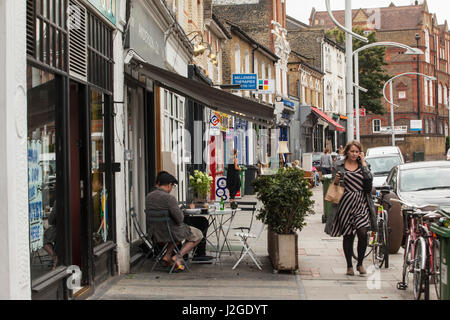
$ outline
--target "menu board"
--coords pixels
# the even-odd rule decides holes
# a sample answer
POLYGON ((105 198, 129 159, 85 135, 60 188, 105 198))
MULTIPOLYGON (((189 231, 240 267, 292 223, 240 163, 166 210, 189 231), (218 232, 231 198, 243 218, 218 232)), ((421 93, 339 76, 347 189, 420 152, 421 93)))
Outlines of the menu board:
POLYGON ((30 248, 33 253, 43 247, 43 237, 44 233, 43 218, 42 189, 42 168, 39 162, 42 149, 41 141, 31 140, 33 141, 28 141, 28 187, 29 215, 30 237, 30 248))

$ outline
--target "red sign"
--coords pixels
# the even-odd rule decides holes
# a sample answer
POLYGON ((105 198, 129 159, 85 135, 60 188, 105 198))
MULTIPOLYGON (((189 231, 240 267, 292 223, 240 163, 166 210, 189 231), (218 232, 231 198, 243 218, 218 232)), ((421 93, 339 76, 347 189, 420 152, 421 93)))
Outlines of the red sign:
MULTIPOLYGON (((365 108, 361 108, 359 109, 360 113, 360 117, 365 117, 366 115, 366 110, 365 108)), ((356 109, 354 109, 354 117, 356 117, 356 109)))

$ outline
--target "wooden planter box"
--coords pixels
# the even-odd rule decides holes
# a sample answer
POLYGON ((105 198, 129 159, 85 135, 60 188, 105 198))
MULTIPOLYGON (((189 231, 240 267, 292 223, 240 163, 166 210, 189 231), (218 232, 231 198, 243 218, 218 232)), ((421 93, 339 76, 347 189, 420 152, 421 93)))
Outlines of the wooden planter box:
POLYGON ((268 233, 268 251, 270 260, 274 269, 278 271, 298 271, 298 234, 284 235, 273 233, 269 228, 268 233))

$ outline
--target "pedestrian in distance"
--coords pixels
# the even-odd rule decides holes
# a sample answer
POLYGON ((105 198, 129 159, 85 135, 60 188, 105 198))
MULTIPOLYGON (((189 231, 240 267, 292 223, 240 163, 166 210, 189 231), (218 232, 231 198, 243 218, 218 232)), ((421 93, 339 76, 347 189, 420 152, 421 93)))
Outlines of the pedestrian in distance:
POLYGON ((345 159, 336 161, 333 172, 333 183, 340 184, 344 187, 344 193, 338 205, 333 203, 326 223, 325 232, 333 237, 339 237, 343 236, 343 247, 347 265, 347 275, 354 275, 352 259, 353 247, 353 243, 357 234, 358 240, 358 247, 357 245, 358 258, 357 269, 360 274, 366 274, 366 270, 363 266, 363 262, 368 243, 367 242, 367 235, 368 231, 375 231, 376 225, 376 213, 371 195, 373 179, 373 176, 365 160, 362 145, 357 141, 352 141, 344 149, 345 159))
POLYGON ((333 162, 332 157, 330 153, 330 149, 325 147, 324 154, 321 155, 320 162, 320 168, 321 170, 323 175, 326 175, 331 174, 331 170, 333 162))
POLYGON ((242 170, 240 166, 238 164, 237 153, 237 149, 234 149, 234 151, 233 155, 234 155, 232 164, 228 164, 226 182, 227 180, 227 187, 229 191, 230 195, 230 202, 234 202, 236 194, 237 194, 241 187, 240 172, 242 170))

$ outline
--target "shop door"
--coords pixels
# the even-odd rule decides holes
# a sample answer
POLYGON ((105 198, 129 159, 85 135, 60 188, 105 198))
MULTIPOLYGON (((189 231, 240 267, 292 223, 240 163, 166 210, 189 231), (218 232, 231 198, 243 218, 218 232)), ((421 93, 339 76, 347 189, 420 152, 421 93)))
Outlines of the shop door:
POLYGON ((144 114, 144 89, 140 88, 128 88, 128 124, 127 128, 128 132, 127 147, 129 151, 129 157, 127 173, 128 203, 130 232, 129 233, 129 239, 133 250, 133 245, 140 239, 134 227, 131 214, 134 210, 136 214, 142 230, 146 230, 144 209, 145 211, 145 184, 146 180, 145 159, 145 148, 146 144, 145 139, 144 114))
POLYGON ((69 149, 70 203, 71 237, 71 264, 80 267, 83 275, 83 281, 86 285, 88 272, 87 259, 83 254, 87 252, 88 244, 86 228, 88 213, 88 202, 86 198, 86 166, 83 160, 83 156, 86 152, 86 141, 83 133, 86 128, 84 118, 85 111, 86 87, 75 82, 70 82, 69 128, 69 149))

